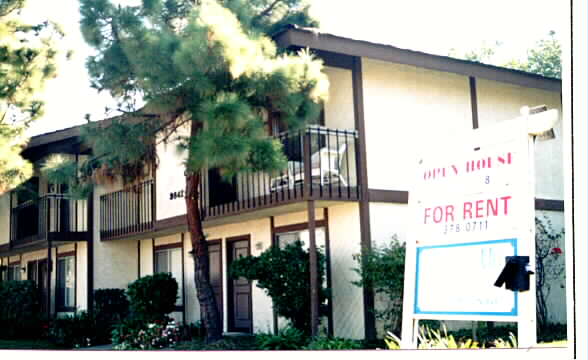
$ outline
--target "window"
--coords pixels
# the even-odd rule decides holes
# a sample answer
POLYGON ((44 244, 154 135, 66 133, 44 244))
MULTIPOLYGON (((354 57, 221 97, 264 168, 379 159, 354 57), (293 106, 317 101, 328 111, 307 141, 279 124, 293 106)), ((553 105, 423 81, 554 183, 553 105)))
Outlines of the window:
MULTIPOLYGON (((277 244, 280 248, 284 248, 289 244, 295 243, 297 241, 301 241, 303 250, 308 251, 310 239, 309 238, 310 235, 308 230, 301 230, 299 231, 295 231, 279 233, 276 234, 277 244)), ((315 230, 315 240, 317 249, 321 251, 324 256, 326 251, 325 247, 326 245, 325 227, 317 227, 315 230)), ((320 320, 320 326, 326 333, 328 326, 329 319, 323 316, 320 320)), ((324 270, 323 277, 323 282, 322 284, 323 288, 327 288, 327 279, 328 273, 326 268, 329 264, 327 263, 324 270)), ((278 326, 280 329, 285 327, 286 323, 284 319, 280 318, 278 320, 278 326)), ((325 301, 324 306, 329 306, 329 297, 325 301)))
POLYGON ((21 272, 20 263, 14 263, 16 264, 12 264, 8 265, 8 275, 7 280, 10 281, 20 281, 21 279, 21 272))
POLYGON ((170 273, 177 282, 178 284, 178 289, 176 306, 180 307, 183 306, 183 286, 182 251, 181 247, 174 247, 176 248, 156 249, 155 252, 155 273, 165 272, 170 273))
POLYGON ((62 256, 57 259, 57 273, 56 296, 56 304, 59 311, 75 311, 75 256, 62 256))
MULTIPOLYGON (((300 231, 288 232, 283 233, 279 233, 276 235, 279 248, 283 248, 287 245, 300 240, 303 244, 303 248, 307 251, 309 244, 309 230, 304 230, 300 231)), ((317 249, 321 249, 322 253, 325 254, 325 229, 321 227, 317 227, 315 233, 316 243, 317 249)))

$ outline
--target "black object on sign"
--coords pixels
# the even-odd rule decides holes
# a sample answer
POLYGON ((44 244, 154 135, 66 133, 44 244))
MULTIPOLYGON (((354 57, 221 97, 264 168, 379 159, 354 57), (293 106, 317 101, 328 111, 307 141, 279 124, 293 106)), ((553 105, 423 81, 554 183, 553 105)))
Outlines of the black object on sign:
POLYGON ((507 256, 505 266, 499 276, 494 285, 501 288, 504 283, 505 285, 506 289, 514 291, 525 291, 529 290, 530 281, 529 276, 534 273, 528 269, 529 261, 529 256, 507 256))

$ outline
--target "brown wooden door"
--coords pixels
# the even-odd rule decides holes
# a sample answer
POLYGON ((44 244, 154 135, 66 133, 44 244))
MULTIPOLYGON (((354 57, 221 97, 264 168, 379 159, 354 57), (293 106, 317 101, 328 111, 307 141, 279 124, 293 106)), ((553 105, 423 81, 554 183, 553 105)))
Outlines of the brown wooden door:
MULTIPOLYGON (((243 332, 252 333, 252 306, 251 283, 244 278, 234 279, 228 281, 228 299, 229 303, 228 312, 228 330, 234 332, 243 332)), ((250 241, 249 236, 230 239, 227 239, 227 263, 229 267, 233 260, 250 254, 250 250, 249 245, 250 241)))
POLYGON ((221 325, 223 321, 223 312, 222 291, 223 287, 222 278, 222 264, 221 245, 220 240, 211 240, 208 244, 209 268, 209 279, 214 293, 217 306, 221 319, 221 325))
POLYGON ((48 302, 48 288, 47 284, 48 278, 48 274, 47 259, 37 261, 37 277, 36 281, 38 285, 40 291, 41 297, 41 309, 42 313, 49 313, 48 306, 47 308, 48 302))

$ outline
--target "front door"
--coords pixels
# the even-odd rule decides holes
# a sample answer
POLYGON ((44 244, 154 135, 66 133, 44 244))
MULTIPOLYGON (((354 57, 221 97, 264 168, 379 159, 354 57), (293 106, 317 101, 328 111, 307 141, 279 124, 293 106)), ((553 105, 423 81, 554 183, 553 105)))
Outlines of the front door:
POLYGON ((209 280, 212 287, 216 302, 217 308, 221 318, 221 325, 223 322, 223 314, 222 291, 222 264, 221 245, 220 240, 210 240, 208 243, 209 269, 209 280))
MULTIPOLYGON (((241 332, 252 333, 252 307, 251 282, 244 278, 234 279, 228 280, 228 331, 233 332, 241 332)), ((236 238, 227 239, 227 264, 229 268, 233 260, 250 255, 250 239, 248 235, 236 238)))
POLYGON ((47 289, 47 259, 37 260, 31 261, 27 263, 27 279, 34 281, 40 294, 41 309, 42 313, 47 313, 47 298, 48 294, 47 289))

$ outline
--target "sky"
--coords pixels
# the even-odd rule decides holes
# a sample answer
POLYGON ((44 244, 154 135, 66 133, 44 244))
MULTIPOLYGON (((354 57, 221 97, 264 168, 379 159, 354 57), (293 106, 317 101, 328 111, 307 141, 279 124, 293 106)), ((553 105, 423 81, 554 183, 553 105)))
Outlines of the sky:
MULTIPOLYGON (((321 22, 321 31, 351 38, 392 45, 397 47, 441 55, 448 55, 453 48, 460 53, 501 42, 496 58, 499 63, 515 58, 524 58, 527 49, 532 48, 537 41, 546 37, 550 30, 554 30, 560 39, 569 33, 570 20, 567 14, 568 2, 560 0, 414 0, 410 1, 376 0, 311 0, 311 14, 321 22)), ((29 0, 30 10, 24 14, 32 20, 47 17, 61 24, 67 35, 62 44, 74 52, 72 59, 60 65, 58 77, 50 81, 45 88, 46 111, 44 117, 35 123, 28 133, 32 136, 84 123, 84 116, 88 113, 95 119, 105 118, 104 107, 115 104, 107 94, 99 94, 89 87, 89 81, 84 64, 86 57, 92 53, 92 49, 85 45, 79 30, 79 15, 78 0, 29 0)))

